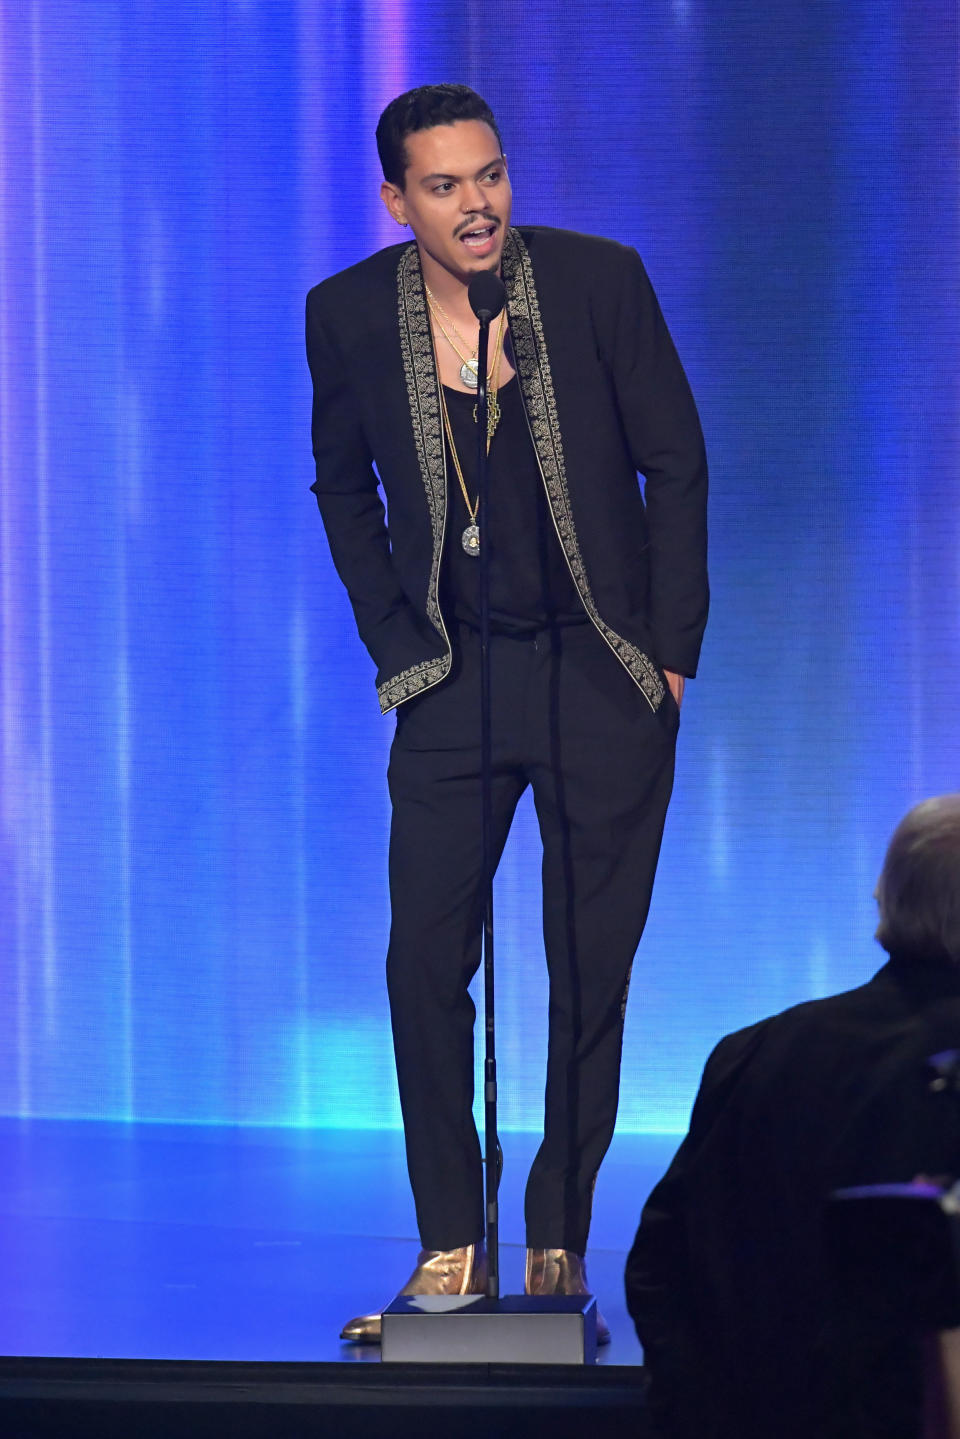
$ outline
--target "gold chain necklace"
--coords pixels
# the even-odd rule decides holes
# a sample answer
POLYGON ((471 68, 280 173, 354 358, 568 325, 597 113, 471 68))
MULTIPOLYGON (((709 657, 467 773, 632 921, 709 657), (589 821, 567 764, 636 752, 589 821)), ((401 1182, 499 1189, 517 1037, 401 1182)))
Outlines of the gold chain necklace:
MULTIPOLYGON (((474 557, 479 557, 480 543, 480 532, 477 520, 479 505, 479 491, 476 501, 471 502, 458 452, 455 443, 443 386, 438 374, 438 384, 444 428, 452 459, 469 517, 469 523, 462 532, 461 541, 464 551, 474 557)), ((486 450, 488 457, 493 436, 500 418, 500 409, 497 397, 497 384, 503 348, 504 319, 501 313, 495 350, 488 400, 488 415, 486 441, 486 450)), ((477 423, 477 407, 474 405, 473 418, 477 423)))
MULTIPOLYGON (((487 413, 488 445, 500 421, 500 408, 498 398, 498 381, 500 365, 504 350, 506 311, 505 307, 500 314, 492 358, 488 372, 488 409, 487 413)), ((430 312, 442 334, 451 345, 458 357, 464 361, 459 375, 466 386, 470 388, 477 388, 478 358, 466 359, 447 333, 437 313, 439 305, 429 288, 425 286, 430 312)), ((477 406, 472 415, 477 421, 477 406)), ((434 348, 439 374, 439 361, 434 348)), ((463 337, 453 328, 462 342, 463 337)), ((446 313, 441 310, 447 320, 446 313)))
MULTIPOLYGON (((463 384, 472 390, 478 388, 478 360, 475 346, 473 356, 469 353, 470 347, 425 281, 424 283, 429 307, 440 331, 461 362, 460 376, 463 384), (444 319, 461 344, 458 345, 444 325, 444 319)), ((503 312, 501 312, 500 332, 502 337, 503 321, 503 312)))

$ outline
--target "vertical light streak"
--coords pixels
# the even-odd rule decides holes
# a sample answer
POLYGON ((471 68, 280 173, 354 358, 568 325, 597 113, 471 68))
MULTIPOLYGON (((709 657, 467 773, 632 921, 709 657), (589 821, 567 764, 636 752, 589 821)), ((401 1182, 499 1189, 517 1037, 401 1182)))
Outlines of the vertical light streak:
POLYGON ((328 152, 329 144, 316 117, 321 113, 322 96, 326 74, 326 50, 318 33, 320 12, 306 1, 300 5, 298 36, 299 82, 298 149, 301 160, 300 194, 304 208, 301 220, 305 254, 310 257, 310 271, 317 260, 319 237, 316 231, 317 218, 314 214, 314 197, 325 195, 329 181, 328 152))
MULTIPOLYGON (((0 803, 12 853, 11 900, 14 911, 15 934, 17 1111, 28 1115, 32 1108, 30 1053, 30 959, 26 942, 29 919, 28 892, 21 846, 27 807, 25 800, 26 769, 19 751, 22 722, 21 618, 15 579, 17 478, 12 457, 20 450, 14 430, 13 409, 13 347, 10 316, 17 313, 11 288, 8 249, 17 211, 12 202, 12 182, 9 169, 6 109, 0 109, 0 603, 2 607, 2 663, 0 667, 0 712, 2 716, 2 789, 0 803)), ((12 83, 6 72, 7 41, 3 31, 4 14, 0 8, 0 107, 12 83)))
POLYGON ((11 298, 8 287, 7 220, 13 208, 8 204, 6 122, 3 100, 6 95, 4 16, 0 8, 0 622, 3 644, 0 671, 0 688, 2 723, 1 739, 3 762, 3 814, 6 819, 13 775, 10 763, 13 734, 12 688, 13 628, 12 528, 13 522, 12 492, 14 481, 11 458, 13 448, 11 439, 12 423, 10 386, 11 352, 9 321, 11 298))
MULTIPOLYGON (((117 681, 117 815, 120 865, 120 945, 122 1026, 121 1080, 122 1088, 122 1117, 130 1121, 133 1117, 132 980, 131 922, 130 811, 130 762, 129 723, 130 695, 126 605, 124 593, 119 620, 120 636, 117 681)), ((126 568, 125 546, 121 542, 120 583, 125 592, 126 568)))
POLYGON ((718 741, 713 748, 709 777, 710 845, 710 868, 719 889, 725 884, 729 876, 730 842, 729 793, 729 770, 727 750, 723 741, 718 741))
POLYGON ((291 796, 294 838, 294 925, 295 1001, 299 1022, 296 1027, 297 1063, 296 1124, 305 1126, 310 1123, 310 1028, 306 1021, 309 1000, 308 895, 306 809, 303 779, 306 759, 306 725, 308 698, 307 675, 307 634, 304 614, 298 605, 290 621, 289 659, 293 772, 296 777, 291 796))
POLYGON ((814 939, 810 951, 807 972, 808 993, 810 998, 822 998, 831 992, 830 973, 830 946, 825 937, 821 935, 814 939))
POLYGON ((132 713, 128 587, 128 539, 130 519, 139 515, 142 476, 141 467, 142 450, 139 393, 125 381, 126 357, 121 343, 118 392, 121 396, 119 461, 115 487, 120 498, 117 551, 116 610, 117 618, 116 722, 116 766, 117 842, 119 858, 119 946, 122 1049, 120 1059, 121 1105, 124 1119, 135 1119, 132 913, 131 754, 132 713))
POLYGON ((44 81, 41 42, 41 5, 35 0, 31 7, 31 37, 34 295, 36 430, 36 458, 35 465, 37 532, 38 649, 39 710, 38 839, 37 849, 41 900, 41 965, 44 1005, 43 1014, 46 1039, 55 1038, 57 1028, 58 971, 54 876, 55 848, 55 815, 53 789, 53 713, 51 676, 52 646, 50 537, 49 516, 49 365, 46 267, 47 261, 46 172, 44 137, 44 81))
POLYGON ((923 573, 923 540, 919 509, 922 481, 919 471, 917 428, 920 422, 919 415, 911 414, 904 449, 904 486, 907 497, 906 539, 908 578, 907 600, 909 617, 907 666, 909 678, 909 803, 913 804, 924 798, 924 716, 926 669, 925 662, 925 632, 929 621, 925 611, 923 573))
MULTIPOLYGON (((308 702, 308 677, 306 671, 308 628, 302 600, 305 586, 314 576, 310 566, 305 576, 301 562, 292 600, 287 649, 291 711, 291 776, 290 789, 294 842, 293 876, 295 993, 300 1007, 308 997, 311 957, 308 952, 309 916, 306 816, 305 725, 308 702)), ((298 35, 300 108, 298 145, 301 158, 300 194, 302 198, 301 231, 307 283, 314 283, 319 277, 317 265, 328 265, 329 231, 316 232, 318 216, 314 215, 314 198, 328 194, 330 143, 316 117, 322 113, 322 96, 330 83, 328 52, 318 32, 319 8, 302 2, 298 35)), ((310 1030, 305 1009, 301 1007, 295 1029, 294 1062, 296 1070, 292 1105, 297 1123, 307 1127, 313 1118, 310 1111, 311 1079, 314 1070, 310 1030)))
MULTIPOLYGON (((406 42, 408 23, 406 0, 366 0, 364 11, 365 100, 364 111, 366 122, 372 125, 388 102, 409 87, 406 42)), ((377 247, 390 245, 409 237, 409 232, 402 231, 378 202, 374 227, 374 243, 377 247)), ((377 168, 375 181, 378 186, 381 176, 377 168)))

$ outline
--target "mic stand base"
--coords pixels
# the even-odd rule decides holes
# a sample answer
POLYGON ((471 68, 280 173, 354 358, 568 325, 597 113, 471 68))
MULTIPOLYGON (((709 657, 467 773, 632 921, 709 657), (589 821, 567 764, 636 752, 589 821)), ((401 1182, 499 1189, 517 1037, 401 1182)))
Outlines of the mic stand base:
POLYGON ((381 1351, 383 1361, 408 1363, 591 1364, 596 1360, 596 1300, 592 1295, 502 1296, 494 1300, 485 1295, 468 1296, 399 1296, 382 1312, 381 1351))

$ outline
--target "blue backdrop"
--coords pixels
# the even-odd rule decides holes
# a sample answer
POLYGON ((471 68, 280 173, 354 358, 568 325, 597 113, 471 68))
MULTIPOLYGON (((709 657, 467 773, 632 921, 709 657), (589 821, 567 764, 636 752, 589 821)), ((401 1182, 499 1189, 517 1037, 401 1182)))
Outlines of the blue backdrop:
MULTIPOLYGON (((700 404, 712 465, 712 614, 701 672, 684 705, 678 781, 651 918, 631 989, 620 1126, 632 1131, 680 1129, 705 1052, 722 1031, 792 1002, 859 982, 876 966, 871 893, 888 833, 910 802, 960 783, 960 509, 957 485, 960 280, 957 162, 957 10, 952 0, 667 0, 467 6, 456 0, 4 0, 0 22, 0 406, 0 601, 2 612, 1 1112, 8 1114, 343 1126, 398 1123, 382 972, 387 926, 385 761, 394 721, 379 716, 371 671, 332 569, 312 496, 302 310, 309 285, 398 236, 380 209, 373 129, 382 104, 408 85, 447 78, 475 84, 499 114, 521 220, 584 229, 634 243, 644 256, 700 404)), ((503 1124, 518 1129, 539 1124, 545 1047, 537 831, 523 807, 498 879, 503 1124)))

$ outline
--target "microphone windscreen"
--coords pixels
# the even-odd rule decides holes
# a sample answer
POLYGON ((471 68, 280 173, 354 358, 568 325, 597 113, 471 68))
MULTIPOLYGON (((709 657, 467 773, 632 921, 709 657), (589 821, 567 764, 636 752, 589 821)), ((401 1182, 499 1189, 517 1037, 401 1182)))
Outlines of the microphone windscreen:
POLYGON ((468 296, 471 307, 480 322, 489 322, 499 314, 505 303, 505 288, 500 278, 491 271, 482 271, 472 276, 468 288, 468 296))

